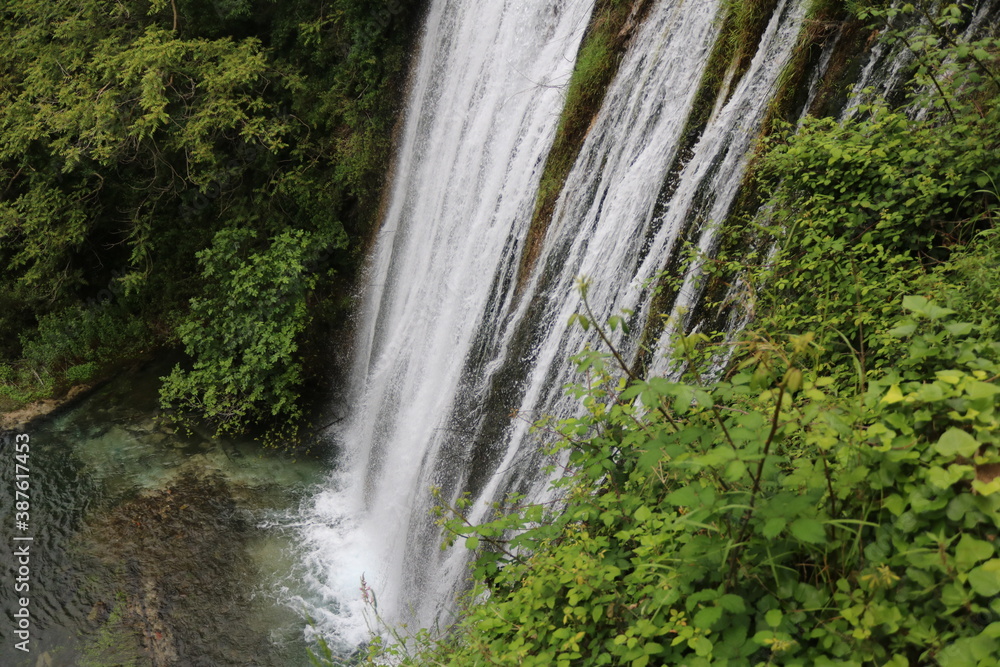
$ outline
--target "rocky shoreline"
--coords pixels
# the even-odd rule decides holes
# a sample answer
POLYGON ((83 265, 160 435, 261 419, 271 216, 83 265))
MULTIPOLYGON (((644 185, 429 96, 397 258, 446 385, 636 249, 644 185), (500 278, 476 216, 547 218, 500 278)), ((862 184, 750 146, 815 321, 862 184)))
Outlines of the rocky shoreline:
POLYGON ((19 430, 23 429, 34 420, 44 417, 83 398, 97 387, 99 382, 72 386, 62 397, 38 400, 16 409, 0 413, 0 430, 19 430))

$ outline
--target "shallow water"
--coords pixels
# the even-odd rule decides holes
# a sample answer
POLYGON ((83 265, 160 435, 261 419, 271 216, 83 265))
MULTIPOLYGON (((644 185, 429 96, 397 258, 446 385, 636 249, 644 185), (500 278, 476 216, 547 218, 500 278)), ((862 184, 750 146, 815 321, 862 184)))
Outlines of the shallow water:
POLYGON ((286 518, 328 468, 316 460, 301 461, 251 443, 181 435, 156 418, 156 379, 167 369, 154 367, 113 381, 81 402, 23 430, 31 438, 28 459, 30 504, 28 530, 18 530, 15 518, 15 455, 12 438, 0 450, 0 503, 3 581, 0 662, 3 666, 53 667, 123 665, 272 665, 286 667, 309 664, 304 639, 305 620, 285 602, 300 596, 293 572, 295 537, 286 518), (29 599, 29 653, 16 649, 15 617, 21 596, 29 599), (19 565, 13 551, 28 545, 28 590, 16 591, 19 565))

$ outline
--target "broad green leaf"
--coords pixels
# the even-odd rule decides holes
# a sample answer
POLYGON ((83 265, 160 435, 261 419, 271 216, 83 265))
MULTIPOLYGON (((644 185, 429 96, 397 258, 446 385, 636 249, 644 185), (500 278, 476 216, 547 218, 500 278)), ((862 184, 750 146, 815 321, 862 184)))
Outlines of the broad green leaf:
POLYGON ((905 399, 898 384, 893 384, 885 395, 881 400, 882 403, 891 404, 897 403, 905 399))
POLYGON ((905 323, 907 324, 902 324, 892 329, 888 333, 888 335, 893 337, 902 338, 913 334, 917 329, 917 325, 914 323, 905 323))
POLYGON ((939 489, 947 489, 968 475, 971 479, 974 469, 972 466, 962 465, 950 465, 945 468, 938 466, 934 466, 929 469, 927 475, 927 479, 930 484, 939 489))
POLYGON ((905 510, 906 504, 902 497, 896 493, 887 497, 883 503, 884 507, 890 511, 893 515, 898 516, 905 510))
POLYGON ((997 641, 993 638, 983 634, 972 637, 964 637, 954 640, 951 644, 944 647, 936 657, 938 664, 942 667, 970 667, 982 665, 984 660, 989 660, 986 664, 993 665, 997 650, 997 641))
POLYGON ((967 534, 963 534, 956 548, 955 552, 956 564, 962 571, 967 570, 977 563, 994 555, 994 546, 988 542, 977 539, 967 534))
POLYGON ((743 478, 747 471, 746 464, 740 460, 735 460, 727 464, 724 475, 726 480, 732 482, 736 482, 743 478))
POLYGON ((761 529, 761 533, 768 539, 772 539, 781 533, 787 524, 786 519, 779 517, 772 517, 766 521, 761 529))
POLYGON ((654 655, 663 652, 664 648, 660 643, 651 641, 644 643, 643 648, 644 652, 648 655, 654 655))
POLYGON ((964 375, 961 372, 953 370, 947 370, 943 371, 937 371, 935 375, 940 380, 949 384, 955 385, 959 383, 964 375))
POLYGON ((923 314, 929 302, 927 298, 920 296, 913 295, 903 296, 902 304, 904 309, 920 314, 923 314))
POLYGON ((969 572, 968 578, 968 582, 974 591, 980 595, 990 598, 1000 594, 1000 559, 993 559, 976 568, 969 572))
POLYGON ((951 428, 945 432, 934 446, 935 450, 942 455, 950 457, 958 456, 971 457, 981 445, 976 439, 966 432, 956 428, 951 428))
POLYGON ((694 626, 706 630, 711 630, 715 623, 721 619, 723 611, 721 607, 714 606, 703 608, 696 613, 694 617, 694 626))
POLYGON ((738 614, 746 612, 746 605, 743 598, 734 594, 728 593, 721 596, 718 600, 718 604, 724 609, 729 612, 738 614))
POLYGON ((773 628, 777 628, 781 623, 784 615, 780 609, 772 609, 765 613, 765 620, 768 625, 773 628))
POLYGON ((974 324, 963 322, 955 322, 953 323, 946 324, 944 328, 950 333, 955 336, 966 336, 974 330, 974 324))
POLYGON ((806 518, 801 518, 792 522, 790 526, 790 530, 793 536, 802 541, 814 544, 819 544, 826 541, 826 534, 822 523, 816 519, 806 518))
POLYGON ((710 655, 713 649, 713 644, 706 636, 699 636, 689 641, 689 646, 695 651, 698 656, 704 657, 710 655))
POLYGON ((686 486, 673 492, 666 497, 666 501, 676 506, 692 506, 696 504, 698 500, 698 495, 696 489, 692 486, 686 486))
POLYGON ((965 389, 967 395, 973 399, 986 398, 994 396, 1000 392, 1000 387, 994 384, 979 381, 975 381, 968 384, 965 389))

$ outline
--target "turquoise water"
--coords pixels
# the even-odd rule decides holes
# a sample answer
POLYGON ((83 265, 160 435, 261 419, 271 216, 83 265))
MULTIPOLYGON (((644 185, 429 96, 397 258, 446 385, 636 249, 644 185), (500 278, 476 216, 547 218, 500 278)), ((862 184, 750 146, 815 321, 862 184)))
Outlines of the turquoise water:
POLYGON ((3 666, 76 667, 122 665, 291 666, 308 664, 304 639, 305 620, 283 601, 296 599, 303 593, 293 576, 295 536, 287 519, 328 467, 316 460, 298 460, 252 443, 178 434, 156 417, 156 389, 163 367, 119 378, 73 406, 23 429, 29 437, 30 520, 27 531, 15 526, 15 454, 11 442, 4 442, 0 464, 0 495, 3 581, 0 662, 3 666), (16 614, 22 595, 29 599, 29 654, 17 649, 16 614), (18 565, 14 550, 29 544, 28 592, 16 592, 18 565))

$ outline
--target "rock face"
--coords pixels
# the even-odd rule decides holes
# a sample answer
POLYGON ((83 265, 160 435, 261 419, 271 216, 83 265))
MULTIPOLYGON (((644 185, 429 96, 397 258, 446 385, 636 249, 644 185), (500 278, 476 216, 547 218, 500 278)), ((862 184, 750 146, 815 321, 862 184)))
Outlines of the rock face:
POLYGON ((148 491, 118 506, 93 526, 84 549, 114 571, 114 590, 103 593, 110 599, 95 606, 98 617, 115 608, 104 620, 102 632, 117 635, 114 641, 95 642, 86 652, 95 665, 110 658, 108 646, 114 647, 116 662, 157 667, 237 664, 261 665, 269 652, 266 639, 248 627, 247 618, 252 614, 253 594, 238 583, 252 578, 253 564, 245 549, 250 526, 234 501, 228 482, 219 474, 190 471, 182 473, 162 490, 148 491), (122 646, 133 646, 133 656, 122 656, 122 646))

